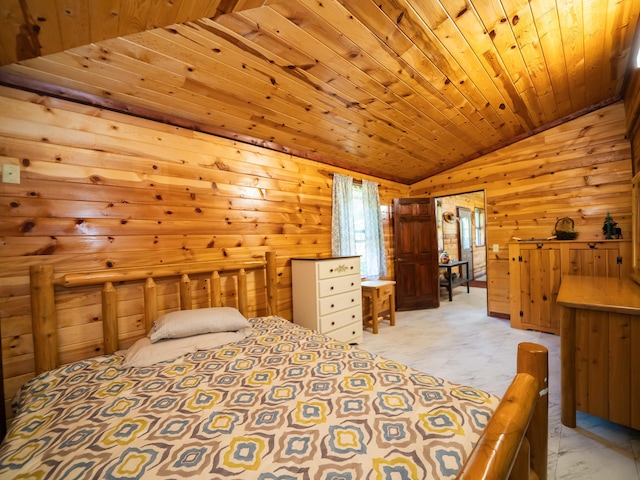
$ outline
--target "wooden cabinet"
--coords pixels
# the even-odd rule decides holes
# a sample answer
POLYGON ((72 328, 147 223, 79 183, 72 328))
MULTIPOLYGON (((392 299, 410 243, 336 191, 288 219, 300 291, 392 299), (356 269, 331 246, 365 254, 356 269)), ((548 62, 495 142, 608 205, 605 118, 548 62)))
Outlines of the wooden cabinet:
POLYGON ((609 240, 588 242, 568 241, 528 241, 509 244, 510 266, 510 314, 511 326, 515 328, 537 330, 556 334, 560 334, 560 320, 562 312, 557 303, 557 297, 562 277, 566 275, 599 276, 621 278, 631 273, 631 242, 623 240, 609 240))
POLYGON ((362 317, 361 294, 360 259, 358 256, 321 259, 292 258, 293 321, 298 324, 325 334, 337 340, 353 344, 362 343, 362 317))
POLYGON ((561 419, 565 426, 576 427, 576 409, 635 429, 640 429, 640 352, 637 347, 640 343, 640 286, 630 278, 583 277, 570 275, 563 279, 557 302, 564 307, 561 338, 561 419))

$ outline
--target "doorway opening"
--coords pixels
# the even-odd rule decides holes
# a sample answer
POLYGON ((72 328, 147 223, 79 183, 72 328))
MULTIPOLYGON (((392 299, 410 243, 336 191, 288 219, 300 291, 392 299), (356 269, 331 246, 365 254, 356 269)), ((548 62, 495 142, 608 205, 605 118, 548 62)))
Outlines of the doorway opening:
POLYGON ((436 219, 439 254, 447 253, 451 259, 467 261, 469 266, 469 278, 472 286, 486 288, 487 284, 486 214, 486 199, 484 190, 440 197, 436 197, 436 219))

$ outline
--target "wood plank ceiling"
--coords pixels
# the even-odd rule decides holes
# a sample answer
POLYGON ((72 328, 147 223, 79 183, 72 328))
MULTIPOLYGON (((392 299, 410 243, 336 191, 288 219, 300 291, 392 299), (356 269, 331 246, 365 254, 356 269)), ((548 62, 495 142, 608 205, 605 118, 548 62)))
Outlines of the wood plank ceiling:
POLYGON ((631 58, 640 9, 640 0, 209 0, 0 0, 0 82, 121 109, 287 151, 365 174, 410 184, 570 118, 620 99, 631 58))

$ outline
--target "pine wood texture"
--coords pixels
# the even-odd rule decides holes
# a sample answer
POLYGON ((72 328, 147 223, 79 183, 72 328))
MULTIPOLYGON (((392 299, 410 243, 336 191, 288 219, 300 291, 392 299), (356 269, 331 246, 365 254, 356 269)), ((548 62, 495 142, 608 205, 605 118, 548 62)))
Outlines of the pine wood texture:
MULTIPOLYGON (((149 331, 158 314, 158 303, 162 305, 163 311, 184 310, 201 307, 219 306, 223 304, 218 286, 204 285, 206 299, 203 304, 202 286, 195 291, 196 283, 192 284, 190 275, 211 272, 212 277, 220 278, 219 272, 230 272, 234 275, 236 286, 233 292, 237 302, 235 306, 245 317, 249 316, 248 300, 247 269, 258 270, 255 286, 258 291, 253 293, 253 298, 259 297, 259 291, 266 289, 265 297, 269 302, 268 311, 277 312, 277 279, 268 273, 273 271, 276 258, 272 251, 262 261, 206 263, 202 265, 177 264, 158 269, 152 265, 144 274, 138 269, 121 269, 118 273, 121 290, 137 290, 139 285, 122 286, 123 282, 143 282, 146 287, 153 287, 158 279, 178 282, 178 303, 169 296, 163 296, 159 302, 156 288, 145 288, 144 305, 139 308, 139 313, 146 315, 144 329, 137 333, 141 337, 149 331), (260 271, 265 278, 260 281, 260 271)), ((53 265, 31 265, 30 270, 30 294, 32 309, 33 342, 35 354, 35 373, 42 373, 62 364, 59 348, 59 339, 65 332, 63 326, 68 319, 62 318, 58 321, 57 311, 62 309, 56 299, 56 286, 61 285, 66 288, 104 285, 101 291, 102 316, 98 319, 103 325, 102 353, 112 354, 120 347, 119 322, 123 306, 118 303, 117 289, 111 281, 104 281, 115 276, 113 271, 99 271, 73 275, 75 282, 68 282, 65 276, 55 276, 53 265)))
POLYGON ((567 310, 563 322, 563 333, 561 340, 562 369, 561 374, 561 416, 563 424, 572 427, 576 425, 576 409, 636 429, 640 428, 640 357, 636 347, 640 341, 640 286, 629 278, 617 279, 594 277, 568 276, 563 280, 557 302, 567 310))
POLYGON ((632 69, 629 75, 625 96, 625 107, 627 118, 627 125, 628 135, 631 143, 633 162, 633 192, 632 197, 634 213, 632 226, 634 243, 633 247, 634 269, 632 277, 640 285, 640 65, 636 68, 632 69))
POLYGON ((412 196, 432 196, 437 197, 484 189, 487 203, 486 220, 488 307, 490 313, 499 316, 508 314, 510 308, 509 269, 509 243, 516 237, 525 239, 552 237, 557 218, 569 217, 574 220, 579 242, 599 241, 603 239, 602 227, 608 212, 617 223, 626 238, 630 238, 632 222, 631 183, 632 173, 631 150, 626 134, 625 112, 622 103, 617 103, 551 129, 439 175, 412 185, 410 191, 412 196), (500 252, 494 253, 491 247, 496 243, 500 252))
POLYGON ((4 64, 52 53, 107 39, 183 22, 195 20, 204 17, 212 17, 237 10, 259 7, 264 2, 256 0, 225 1, 219 0, 173 0, 169 2, 143 2, 132 0, 115 0, 68 2, 60 0, 45 1, 31 0, 5 0, 3 4, 2 27, 0 31, 0 45, 2 45, 0 61, 4 64))
POLYGON ((566 5, 562 2, 467 1, 452 2, 396 0, 326 1, 279 0, 138 2, 134 0, 78 1, 7 0, 3 2, 0 46, 3 80, 23 87, 34 81, 48 84, 49 92, 145 115, 152 113, 165 121, 175 115, 199 128, 210 128, 231 138, 243 137, 367 175, 410 184, 528 136, 546 127, 621 98, 621 91, 640 10, 637 0, 577 0, 566 5))
POLYGON ((570 275, 590 277, 608 277, 614 279, 630 278, 632 260, 631 240, 607 240, 595 242, 566 241, 513 242, 509 244, 510 278, 510 314, 511 326, 515 328, 537 330, 557 334, 561 333, 562 310, 557 301, 562 279, 570 275))
MULTIPOLYGON (((277 253, 277 263, 268 274, 278 282, 277 312, 291 319, 291 256, 331 255, 331 173, 354 173, 270 150, 86 106, 0 87, 0 164, 10 163, 21 166, 21 184, 0 183, 0 302, 5 394, 7 407, 15 391, 35 373, 29 292, 29 266, 45 263, 66 274, 58 281, 65 285, 79 284, 87 272, 107 270, 110 275, 99 280, 101 285, 172 270, 167 264, 199 263, 205 270, 197 275, 190 273, 194 309, 208 301, 204 293, 211 282, 221 305, 236 305, 235 284, 222 270, 218 276, 206 274, 207 262, 251 262, 271 251, 277 253)), ((71 292, 62 290, 61 316, 66 319, 58 338, 61 361, 102 352, 101 291, 85 285, 71 292)), ((179 286, 157 281, 136 288, 118 287, 120 348, 125 348, 151 326, 144 322, 175 306, 179 286)), ((359 177, 379 182, 389 276, 394 277, 390 206, 393 198, 405 196, 408 187, 372 177, 359 177)), ((249 295, 248 315, 273 313, 270 299, 249 295)), ((247 268, 247 290, 254 292, 257 280, 256 274, 247 268)))

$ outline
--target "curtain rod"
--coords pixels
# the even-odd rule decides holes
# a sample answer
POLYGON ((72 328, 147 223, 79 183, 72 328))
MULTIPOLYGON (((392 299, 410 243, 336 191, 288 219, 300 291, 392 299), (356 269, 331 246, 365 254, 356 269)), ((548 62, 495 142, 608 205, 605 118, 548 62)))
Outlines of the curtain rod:
MULTIPOLYGON (((355 184, 362 185, 363 180, 361 179, 356 179, 352 177, 353 179, 353 183, 355 184)), ((335 174, 335 172, 329 172, 328 175, 329 177, 333 177, 335 174)), ((376 182, 372 182, 372 183, 376 183, 376 185, 381 186, 381 184, 376 182)))

